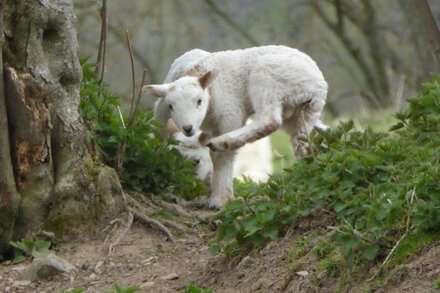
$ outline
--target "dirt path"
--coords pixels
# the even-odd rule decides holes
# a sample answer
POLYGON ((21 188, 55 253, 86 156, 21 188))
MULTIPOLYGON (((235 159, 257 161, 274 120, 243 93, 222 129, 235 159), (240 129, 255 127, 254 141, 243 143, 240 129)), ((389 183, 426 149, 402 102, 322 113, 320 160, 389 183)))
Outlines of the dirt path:
POLYGON ((0 265, 0 292, 56 292, 76 288, 83 288, 87 292, 104 292, 109 291, 115 283, 131 286, 137 285, 142 288, 141 292, 183 292, 187 285, 203 277, 204 270, 209 258, 208 247, 205 240, 210 232, 206 227, 201 226, 192 228, 189 234, 184 237, 177 236, 175 242, 166 241, 163 235, 152 229, 148 229, 135 224, 109 258, 103 250, 102 241, 94 241, 83 243, 71 243, 60 246, 57 255, 65 259, 75 266, 77 270, 69 276, 57 275, 46 281, 39 281, 23 285, 19 280, 25 269, 29 265, 29 261, 18 265, 6 264, 0 265))
MULTIPOLYGON (((113 292, 112 287, 116 283, 126 286, 140 286, 142 292, 184 292, 185 288, 192 282, 216 292, 234 293, 251 292, 339 292, 340 288, 337 279, 327 277, 320 271, 318 261, 311 248, 320 241, 326 241, 325 235, 328 231, 323 224, 315 224, 309 227, 294 227, 289 234, 280 240, 271 242, 263 248, 253 251, 242 259, 226 259, 221 256, 211 257, 208 250, 208 242, 213 233, 208 225, 197 224, 190 226, 185 234, 175 235, 175 242, 166 241, 164 235, 151 228, 135 223, 110 257, 106 257, 102 241, 93 241, 61 244, 56 249, 56 254, 76 266, 76 271, 69 275, 56 275, 46 280, 28 283, 20 281, 24 271, 30 265, 30 261, 15 265, 8 263, 0 263, 0 292, 56 292, 76 288, 83 288, 87 292, 113 292), (312 230, 317 236, 304 251, 302 257, 293 257, 299 238, 312 230)), ((397 267, 385 276, 383 284, 371 291, 370 284, 366 280, 374 271, 367 271, 361 280, 352 279, 343 292, 437 292, 434 287, 434 281, 440 278, 440 240, 434 244, 413 255, 406 264, 397 267)))

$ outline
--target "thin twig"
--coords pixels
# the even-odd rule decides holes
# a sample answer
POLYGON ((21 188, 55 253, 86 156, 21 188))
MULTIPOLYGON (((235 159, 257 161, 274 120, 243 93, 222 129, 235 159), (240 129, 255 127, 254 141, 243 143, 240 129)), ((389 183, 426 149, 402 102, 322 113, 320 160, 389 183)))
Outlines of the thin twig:
POLYGON ((401 242, 406 236, 408 231, 405 231, 405 232, 399 239, 391 250, 387 256, 384 261, 379 268, 372 277, 367 280, 367 281, 371 281, 375 279, 383 269, 385 265, 386 265, 390 258, 401 242))
POLYGON ((117 245, 118 245, 122 238, 124 237, 131 227, 134 219, 133 215, 130 211, 128 214, 128 219, 124 226, 124 228, 118 236, 117 236, 116 240, 110 243, 108 249, 108 254, 106 255, 110 256, 113 251, 113 248, 117 245))
POLYGON ((117 108, 118 112, 121 122, 122 125, 124 129, 126 129, 126 125, 124 120, 123 117, 122 113, 120 109, 120 107, 118 104, 117 108))
POLYGON ((116 222, 115 220, 111 222, 108 226, 101 231, 103 233, 107 231, 107 230, 111 228, 110 232, 108 233, 104 240, 104 244, 108 242, 108 240, 114 232, 117 229, 118 225, 120 219, 116 219, 116 222))
MULTIPOLYGON (((121 175, 123 168, 123 163, 124 161, 127 144, 125 141, 120 144, 120 145, 117 157, 116 170, 119 176, 120 175, 121 175)), ((122 125, 124 129, 126 129, 126 125, 123 118, 122 113, 120 109, 120 107, 118 104, 117 108, 121 122, 122 125)))
POLYGON ((147 78, 148 73, 148 69, 146 68, 144 68, 141 82, 140 87, 138 92, 138 96, 136 101, 134 107, 133 111, 130 116, 128 125, 132 125, 131 124, 138 109, 140 98, 141 100, 142 93, 142 89, 144 85, 147 78))
MULTIPOLYGON (((96 68, 96 73, 99 74, 99 78, 98 82, 99 86, 98 91, 98 99, 101 97, 103 86, 104 73, 106 56, 107 39, 108 25, 108 11, 107 0, 102 0, 102 6, 100 11, 101 19, 101 33, 96 68)), ((105 97, 101 105, 98 110, 98 117, 101 117, 101 111, 107 101, 107 97, 105 97)))
MULTIPOLYGON (((367 280, 368 281, 374 280, 379 274, 383 269, 401 242, 408 234, 410 229, 411 217, 410 211, 408 209, 408 213, 406 217, 406 229, 404 233, 399 239, 393 247, 379 268, 372 277, 367 280)), ((410 200, 410 204, 412 204, 416 198, 416 191, 415 186, 412 191, 410 200)))
POLYGON ((132 79, 132 94, 131 105, 129 115, 129 117, 132 117, 134 109, 135 93, 135 87, 136 89, 135 82, 135 73, 134 62, 132 46, 129 32, 130 31, 126 30, 126 36, 129 52, 131 65, 132 79))
MULTIPOLYGON (((107 34, 108 30, 108 11, 107 0, 102 0, 102 5, 100 13, 102 21, 101 26, 101 33, 97 61, 96 68, 96 72, 99 73, 99 84, 101 85, 103 81, 104 75, 105 62, 106 54, 107 34)), ((101 92, 101 87, 100 90, 101 92)))
POLYGON ((334 226, 327 226, 327 229, 331 230, 336 231, 342 234, 347 235, 353 236, 362 241, 366 243, 378 245, 385 248, 391 248, 391 247, 387 245, 382 243, 376 242, 367 238, 360 232, 355 229, 349 225, 349 226, 351 230, 350 232, 347 232, 340 229, 340 227, 334 226))
MULTIPOLYGON (((141 63, 143 68, 144 67, 149 68, 149 74, 151 83, 155 83, 157 82, 157 78, 150 59, 149 61, 143 51, 141 51, 133 47, 132 50, 134 59, 141 63)), ((122 30, 119 28, 123 25, 121 24, 115 24, 109 23, 109 33, 113 35, 119 43, 126 43, 126 37, 122 30)))

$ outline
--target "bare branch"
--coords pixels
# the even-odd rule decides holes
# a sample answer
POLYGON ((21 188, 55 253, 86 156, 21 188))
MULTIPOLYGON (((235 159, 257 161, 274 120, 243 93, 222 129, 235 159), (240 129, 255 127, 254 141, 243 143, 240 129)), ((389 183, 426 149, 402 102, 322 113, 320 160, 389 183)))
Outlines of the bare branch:
POLYGON ((148 72, 147 68, 144 68, 141 82, 140 87, 138 92, 138 96, 135 104, 132 116, 130 118, 129 124, 130 124, 134 117, 134 116, 138 109, 139 102, 141 98, 142 94, 142 87, 144 86, 147 76, 148 76, 148 72))
MULTIPOLYGON (((157 79, 156 75, 153 70, 150 62, 146 57, 144 53, 136 49, 136 47, 132 47, 133 57, 141 63, 143 68, 149 68, 149 74, 151 83, 156 83, 157 79)), ((109 31, 120 43, 124 43, 126 42, 126 38, 124 33, 120 30, 119 26, 110 24, 109 22, 109 31)))
POLYGON ((135 82, 135 70, 134 65, 133 52, 130 37, 129 32, 130 31, 126 30, 126 35, 127 43, 129 51, 130 59, 131 63, 132 81, 132 94, 131 105, 129 115, 129 117, 132 117, 133 113, 134 104, 135 98, 135 91, 136 87, 135 82))
POLYGON ((105 60, 106 52, 107 35, 108 27, 108 11, 107 0, 103 0, 100 14, 101 18, 101 34, 100 38, 98 55, 96 65, 96 72, 99 73, 99 82, 101 85, 104 77, 105 60))
MULTIPOLYGON (((330 2, 339 6, 335 7, 337 15, 337 21, 332 21, 328 15, 324 11, 319 1, 313 0, 310 4, 319 17, 335 35, 357 64, 359 69, 363 73, 366 82, 372 95, 365 94, 365 96, 372 105, 379 106, 377 102, 381 98, 382 104, 386 103, 387 95, 388 89, 384 91, 383 83, 387 83, 386 76, 384 81, 379 80, 374 76, 380 76, 381 79, 383 74, 378 74, 378 69, 376 65, 372 71, 366 56, 362 54, 361 49, 353 43, 346 30, 345 23, 342 19, 347 17, 342 8, 344 6, 342 1, 330 2)), ((376 60, 379 60, 383 53, 378 53, 376 52, 374 56, 376 60)), ((369 40, 370 35, 366 35, 367 41, 376 43, 377 40, 369 40)), ((380 64, 373 60, 375 65, 380 64)), ((382 68, 381 72, 384 72, 384 68, 382 68)), ((372 44, 370 43, 370 49, 372 44)))
POLYGON ((236 22, 233 20, 215 4, 214 1, 210 0, 204 0, 205 3, 209 6, 211 10, 231 27, 246 39, 251 45, 256 46, 258 45, 258 43, 256 39, 255 39, 245 30, 236 22))

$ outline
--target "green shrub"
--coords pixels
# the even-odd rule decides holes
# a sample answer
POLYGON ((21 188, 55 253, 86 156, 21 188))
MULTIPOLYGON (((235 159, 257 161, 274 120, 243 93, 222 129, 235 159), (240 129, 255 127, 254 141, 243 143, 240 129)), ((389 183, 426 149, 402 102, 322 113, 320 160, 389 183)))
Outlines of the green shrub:
POLYGON ((194 283, 192 283, 186 287, 184 293, 213 293, 213 291, 208 289, 205 289, 200 287, 196 284, 194 283))
POLYGON ((325 272, 326 276, 329 277, 337 277, 340 273, 341 267, 337 259, 336 259, 332 257, 321 259, 318 264, 318 269, 324 272, 325 272))
POLYGON ((13 263, 19 263, 25 260, 30 257, 34 257, 45 256, 52 252, 53 252, 50 248, 52 244, 48 241, 39 239, 23 239, 20 241, 10 241, 10 245, 14 248, 14 258, 13 263))
POLYGON ((335 213, 339 228, 335 239, 350 264, 360 259, 371 261, 388 252, 402 235, 411 235, 418 232, 431 233, 440 230, 440 186, 438 182, 440 175, 440 79, 436 79, 433 83, 427 84, 418 96, 409 101, 408 110, 395 115, 399 122, 387 132, 375 132, 369 129, 358 131, 350 121, 328 130, 316 130, 309 137, 309 155, 295 163, 292 168, 281 174, 274 175, 267 184, 256 186, 252 183, 238 188, 236 194, 241 197, 231 202, 224 208, 219 216, 221 223, 213 243, 213 250, 221 250, 228 254, 238 253, 260 246, 284 233, 294 222, 303 220, 319 207, 328 209, 335 213))
POLYGON ((185 160, 179 152, 169 146, 177 143, 171 139, 163 141, 157 133, 158 122, 154 120, 152 112, 137 112, 131 121, 125 116, 126 129, 123 125, 117 109, 120 103, 120 99, 109 91, 104 85, 99 96, 100 86, 92 65, 83 61, 83 79, 80 90, 81 99, 80 106, 81 115, 92 132, 93 136, 100 148, 105 163, 118 170, 121 164, 123 169, 118 172, 124 187, 141 192, 160 194, 172 192, 185 198, 192 198, 206 193, 206 188, 201 181, 194 177, 194 165, 190 160, 185 160))

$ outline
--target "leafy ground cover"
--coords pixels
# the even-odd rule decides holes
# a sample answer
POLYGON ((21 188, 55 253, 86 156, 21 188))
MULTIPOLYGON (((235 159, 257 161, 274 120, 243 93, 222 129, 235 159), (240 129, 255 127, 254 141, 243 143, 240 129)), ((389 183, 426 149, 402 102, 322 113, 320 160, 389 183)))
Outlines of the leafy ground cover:
MULTIPOLYGON (((251 181, 235 182, 236 199, 224 208, 215 222, 206 221, 202 209, 173 205, 176 214, 165 214, 180 224, 174 227, 175 242, 164 241, 164 236, 154 229, 145 231, 145 226, 135 223, 110 256, 100 240, 51 244, 37 239, 13 242, 18 262, 6 261, 0 264, 0 287, 7 292, 160 292, 414 292, 434 292, 440 288, 440 187, 439 183, 440 139, 440 80, 436 79, 411 101, 407 110, 394 116, 398 120, 387 130, 357 129, 351 121, 345 121, 328 131, 316 131, 308 139, 310 154, 290 167, 284 162, 285 171, 276 173, 267 184, 259 185, 251 181), (21 280, 32 258, 52 250, 77 268, 70 274, 58 274, 49 279, 33 282, 21 280)), ((98 83, 90 65, 84 64, 84 79, 81 91, 81 111, 97 143, 97 153, 110 165, 117 169, 125 188, 161 195, 172 193, 190 198, 206 192, 192 176, 193 166, 169 146, 175 142, 161 139, 156 133, 157 127, 150 112, 123 116, 124 126, 117 110, 119 100, 98 83)))
POLYGON ((175 193, 185 198, 193 198, 206 193, 206 189, 202 182, 194 178, 194 163, 185 159, 178 151, 170 146, 177 143, 171 139, 162 139, 156 131, 160 124, 153 119, 153 113, 149 111, 144 112, 136 111, 131 115, 119 113, 118 108, 120 104, 120 99, 109 91, 105 85, 101 87, 93 66, 87 62, 83 62, 83 80, 80 90, 81 99, 80 108, 82 117, 91 130, 104 162, 117 170, 124 187, 133 190, 146 193, 160 195, 168 193, 175 193))
POLYGON ((328 214, 332 219, 328 228, 334 232, 328 240, 329 246, 319 253, 322 260, 321 268, 330 275, 340 275, 342 266, 349 271, 359 270, 359 266, 382 264, 378 269, 377 277, 384 268, 391 268, 406 259, 410 254, 438 238, 440 227, 440 147, 440 79, 436 78, 432 83, 425 84, 421 93, 409 101, 408 109, 394 115, 398 122, 391 126, 389 131, 356 130, 352 121, 344 122, 326 131, 317 130, 307 139, 309 144, 307 157, 296 162, 292 168, 274 175, 267 184, 258 185, 252 182, 237 183, 236 193, 240 196, 224 208, 219 217, 221 224, 216 233, 216 237, 211 246, 213 252, 221 251, 231 256, 246 253, 284 235, 290 227, 313 215, 328 214))

